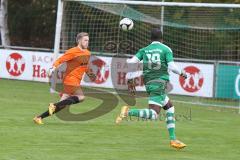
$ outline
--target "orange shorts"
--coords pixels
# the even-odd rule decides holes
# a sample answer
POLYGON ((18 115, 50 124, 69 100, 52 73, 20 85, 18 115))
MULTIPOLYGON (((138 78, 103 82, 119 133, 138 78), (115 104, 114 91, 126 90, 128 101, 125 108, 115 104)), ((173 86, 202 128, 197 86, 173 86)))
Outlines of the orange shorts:
POLYGON ((74 95, 77 90, 81 89, 81 87, 79 86, 73 86, 67 85, 63 85, 63 93, 71 95, 74 95))

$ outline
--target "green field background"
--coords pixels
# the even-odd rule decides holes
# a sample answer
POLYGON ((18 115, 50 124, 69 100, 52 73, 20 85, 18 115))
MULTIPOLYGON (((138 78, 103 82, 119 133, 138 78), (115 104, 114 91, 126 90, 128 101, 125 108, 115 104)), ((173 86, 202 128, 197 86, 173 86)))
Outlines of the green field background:
MULTIPOLYGON (((170 148, 168 134, 166 128, 165 120, 151 121, 145 121, 136 119, 125 121, 119 125, 115 125, 114 120, 124 102, 120 100, 118 106, 112 111, 100 117, 88 121, 80 122, 66 122, 59 119, 55 116, 43 120, 45 124, 40 126, 33 123, 32 118, 36 115, 46 110, 49 102, 53 102, 58 100, 58 95, 50 95, 48 85, 43 83, 9 80, 0 79, 0 154, 0 160, 99 160, 198 160, 235 160, 240 159, 240 151, 239 147, 240 141, 240 116, 237 109, 215 107, 201 106, 179 103, 174 103, 177 117, 176 128, 178 138, 189 146, 181 151, 170 148)), ((100 103, 99 100, 92 97, 86 97, 85 101, 72 107, 70 112, 77 113, 85 112, 94 108, 100 103)), ((136 106, 139 108, 143 108, 147 106, 147 98, 138 98, 136 106)), ((180 97, 183 102, 185 97, 180 97)))

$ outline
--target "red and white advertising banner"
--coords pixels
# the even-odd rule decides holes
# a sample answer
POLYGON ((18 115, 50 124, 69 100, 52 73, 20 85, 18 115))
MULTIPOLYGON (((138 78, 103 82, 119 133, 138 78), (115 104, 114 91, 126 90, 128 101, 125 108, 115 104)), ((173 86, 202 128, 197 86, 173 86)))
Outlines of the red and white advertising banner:
MULTIPOLYGON (((86 75, 80 84, 87 86, 102 87, 108 88, 123 89, 127 89, 126 73, 129 70, 126 62, 126 58, 107 57, 93 56, 92 56, 90 60, 90 67, 97 76, 97 78, 95 82, 90 82, 86 75)), ((145 91, 145 89, 142 76, 135 78, 135 84, 137 85, 136 89, 138 90, 145 91)), ((140 64, 138 68, 139 70, 141 69, 140 64)))
POLYGON ((190 63, 186 63, 176 62, 176 65, 180 67, 182 69, 184 69, 187 75, 187 79, 185 79, 171 72, 170 75, 170 81, 173 86, 173 90, 169 93, 177 94, 194 96, 209 97, 213 97, 213 93, 214 69, 214 65, 210 64, 190 63))
MULTIPOLYGON (((175 62, 179 68, 184 69, 189 78, 185 79, 174 73, 170 72, 170 81, 173 86, 173 90, 169 93, 173 94, 177 94, 194 96, 209 97, 213 97, 214 65, 210 64, 191 63, 175 62)), ((91 64, 96 66, 97 70, 97 74, 98 80, 101 76, 101 79, 106 79, 103 81, 101 80, 102 83, 91 82, 87 83, 81 83, 84 85, 100 87, 112 88, 119 89, 127 89, 126 78, 126 74, 129 70, 128 66, 126 62, 126 58, 117 58, 101 57, 97 56, 96 58, 101 60, 91 61, 91 64)), ((137 85, 136 89, 139 91, 145 91, 145 87, 144 85, 142 76, 138 76, 140 77, 135 78, 135 84, 137 85)), ((141 70, 141 65, 137 65, 137 70, 141 70)))
MULTIPOLYGON (((26 51, 18 50, 10 50, 0 49, 0 78, 4 78, 36 81, 45 82, 49 81, 47 74, 48 69, 52 66, 53 62, 53 54, 49 52, 26 51)), ((180 68, 185 70, 188 76, 188 78, 184 80, 182 77, 171 72, 170 75, 170 81, 173 86, 173 90, 169 93, 175 94, 195 96, 208 97, 213 97, 214 66, 215 65, 209 64, 191 63, 175 62, 180 68)), ((126 78, 126 74, 129 70, 129 66, 126 62, 126 58, 107 57, 97 56, 91 56, 90 63, 90 67, 97 76, 95 83, 90 81, 87 76, 84 77, 80 85, 87 86, 100 87, 120 89, 127 89, 126 78)), ((136 88, 139 91, 145 91, 145 89, 142 76, 138 76, 140 77, 135 78, 136 88)), ((141 64, 136 65, 136 70, 141 70, 141 64)))
POLYGON ((49 80, 48 76, 47 75, 48 70, 52 67, 53 61, 53 57, 54 57, 52 53, 40 52, 34 52, 32 55, 32 77, 34 81, 48 82, 49 80))
POLYGON ((53 62, 53 56, 51 53, 31 51, 14 50, 10 50, 0 49, 0 77, 3 78, 13 79, 26 80, 31 80, 35 81, 48 82, 47 71, 51 66, 53 62))
MULTIPOLYGON (((114 88, 119 89, 127 89, 127 83, 126 76, 127 72, 131 70, 131 68, 127 68, 131 66, 126 63, 126 58, 118 58, 114 57, 112 60, 111 68, 112 72, 111 71, 112 77, 112 81, 114 88)), ((141 75, 137 77, 133 80, 135 80, 136 88, 139 91, 145 91, 145 88, 141 74, 138 75, 141 75)), ((133 65, 134 71, 140 71, 142 70, 142 66, 140 62, 139 64, 137 64, 133 65)))
POLYGON ((95 82, 91 82, 86 75, 84 77, 81 82, 81 85, 85 86, 102 87, 109 88, 113 88, 112 82, 111 79, 111 62, 112 58, 110 57, 109 57, 91 56, 90 61, 90 67, 95 75, 96 73, 96 80, 95 82))

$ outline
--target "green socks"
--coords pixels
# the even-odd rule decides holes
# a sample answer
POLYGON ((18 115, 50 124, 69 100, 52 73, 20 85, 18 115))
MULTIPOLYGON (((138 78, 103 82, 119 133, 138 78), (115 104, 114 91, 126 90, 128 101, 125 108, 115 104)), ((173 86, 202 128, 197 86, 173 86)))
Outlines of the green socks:
POLYGON ((170 108, 166 111, 166 120, 168 132, 169 132, 170 140, 174 140, 176 139, 175 132, 175 123, 174 110, 174 106, 170 108))
POLYGON ((157 119, 158 115, 157 114, 154 110, 150 109, 131 109, 128 111, 128 115, 131 116, 133 116, 147 119, 151 119, 153 120, 157 119))
MULTIPOLYGON (((154 120, 158 118, 158 114, 152 109, 130 109, 128 112, 128 116, 132 116, 148 119, 154 120)), ((175 131, 175 127, 174 106, 170 108, 166 111, 166 121, 167 127, 169 134, 170 140, 175 140, 176 138, 175 131)))

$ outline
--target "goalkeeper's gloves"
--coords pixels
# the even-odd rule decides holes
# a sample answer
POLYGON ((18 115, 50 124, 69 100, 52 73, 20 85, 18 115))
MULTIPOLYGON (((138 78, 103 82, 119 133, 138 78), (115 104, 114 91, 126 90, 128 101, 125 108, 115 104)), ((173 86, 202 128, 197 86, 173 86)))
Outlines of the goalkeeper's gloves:
POLYGON ((136 91, 135 82, 134 84, 134 79, 129 79, 127 82, 128 88, 128 92, 129 90, 130 95, 134 96, 136 91))
POLYGON ((92 72, 86 72, 86 73, 92 82, 94 82, 96 79, 96 75, 92 72))
POLYGON ((185 80, 187 77, 187 75, 185 71, 183 70, 182 69, 180 76, 184 78, 185 80))
POLYGON ((56 67, 52 66, 54 67, 49 68, 48 73, 48 77, 52 77, 52 76, 56 69, 56 67))

